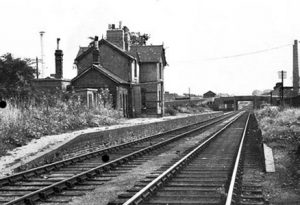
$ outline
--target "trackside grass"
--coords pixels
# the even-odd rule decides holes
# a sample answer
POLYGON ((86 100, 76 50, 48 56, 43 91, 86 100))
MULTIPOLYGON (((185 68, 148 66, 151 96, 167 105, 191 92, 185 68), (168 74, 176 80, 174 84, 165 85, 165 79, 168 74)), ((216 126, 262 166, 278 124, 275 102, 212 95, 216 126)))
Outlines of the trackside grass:
POLYGON ((300 147, 299 149, 300 141, 300 108, 289 108, 281 109, 277 107, 265 107, 265 108, 255 111, 255 114, 262 132, 263 140, 265 143, 273 149, 276 173, 265 174, 263 182, 265 198, 270 200, 270 204, 298 204, 300 200, 300 147))

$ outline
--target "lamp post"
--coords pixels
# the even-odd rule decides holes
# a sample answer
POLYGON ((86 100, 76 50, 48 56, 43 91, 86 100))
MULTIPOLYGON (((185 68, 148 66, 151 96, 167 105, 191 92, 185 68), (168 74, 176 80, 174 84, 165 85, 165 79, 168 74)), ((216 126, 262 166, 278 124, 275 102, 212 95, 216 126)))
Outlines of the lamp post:
POLYGON ((286 78, 287 72, 282 70, 280 71, 278 71, 278 76, 281 80, 281 106, 283 106, 284 102, 283 103, 284 97, 284 79, 286 78))

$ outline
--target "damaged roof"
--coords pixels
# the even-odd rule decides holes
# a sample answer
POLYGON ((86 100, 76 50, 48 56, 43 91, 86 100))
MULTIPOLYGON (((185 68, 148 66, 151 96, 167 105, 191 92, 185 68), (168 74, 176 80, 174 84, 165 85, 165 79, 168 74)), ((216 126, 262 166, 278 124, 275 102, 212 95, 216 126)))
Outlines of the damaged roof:
POLYGON ((76 56, 76 58, 77 58, 87 51, 90 47, 79 47, 79 50, 76 56))

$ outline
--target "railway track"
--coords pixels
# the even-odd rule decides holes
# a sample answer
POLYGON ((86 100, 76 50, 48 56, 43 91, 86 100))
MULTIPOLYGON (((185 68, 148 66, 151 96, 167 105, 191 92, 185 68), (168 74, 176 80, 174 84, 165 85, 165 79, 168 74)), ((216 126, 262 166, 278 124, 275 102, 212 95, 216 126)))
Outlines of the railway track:
POLYGON ((154 178, 143 187, 132 189, 127 192, 120 195, 118 199, 110 202, 109 205, 113 205, 122 204, 126 205, 137 204, 227 204, 237 204, 238 200, 236 197, 240 181, 238 181, 239 169, 243 161, 243 146, 249 119, 249 114, 245 113, 231 123, 227 125, 206 140, 166 170, 154 178))
POLYGON ((145 155, 187 136, 205 129, 233 116, 233 114, 193 124, 188 126, 138 140, 128 143, 102 150, 93 152, 62 161, 43 166, 0 179, 0 204, 33 204, 37 201, 42 200, 46 200, 52 195, 58 195, 64 190, 72 190, 71 198, 77 190, 81 194, 84 188, 76 187, 76 185, 93 185, 102 184, 112 176, 106 173, 110 170, 115 169, 114 175, 118 175, 118 169, 120 169, 119 173, 125 172, 138 164, 138 160, 131 164, 129 162, 139 157, 143 160, 146 160, 152 156, 145 156, 145 155), (103 162, 103 156, 109 157, 111 161, 107 163, 103 162))
MULTIPOLYGON (((57 157, 56 155, 54 161, 62 160, 74 157, 91 152, 91 151, 95 151, 99 150, 104 149, 103 145, 101 145, 101 138, 98 139, 100 140, 89 140, 79 144, 80 145, 75 145, 61 152, 60 152, 58 156, 57 157), (55 160, 56 159, 58 159, 59 160, 55 160)), ((151 139, 157 138, 162 136, 166 136, 166 134, 171 134, 173 135, 177 133, 179 134, 185 130, 187 131, 200 125, 211 120, 212 119, 207 119, 209 120, 206 120, 195 123, 185 126, 181 127, 177 129, 171 130, 169 132, 165 132, 151 136, 147 139, 151 139)), ((218 117, 214 118, 218 120, 218 117)), ((218 116, 221 117, 222 119, 222 116, 218 116)), ((51 160, 50 162, 47 163, 51 163, 51 160)))
POLYGON ((245 205, 263 205, 269 203, 264 199, 262 182, 263 182, 264 163, 262 143, 262 137, 261 132, 258 127, 258 124, 254 116, 255 115, 251 115, 249 119, 253 121, 250 125, 248 134, 252 137, 247 137, 245 141, 244 158, 243 163, 240 169, 239 180, 241 181, 239 189, 239 192, 236 193, 237 199, 238 204, 245 205))
POLYGON ((118 149, 120 147, 129 146, 133 143, 138 143, 153 140, 159 141, 159 137, 166 137, 166 135, 173 135, 182 133, 186 130, 187 131, 191 129, 215 119, 215 120, 223 118, 226 115, 230 115, 233 113, 227 113, 223 115, 211 118, 212 117, 208 115, 209 119, 194 123, 168 131, 160 133, 147 137, 135 140, 125 143, 118 145, 111 144, 111 146, 109 146, 109 150, 106 149, 108 143, 103 143, 102 137, 100 134, 99 138, 88 140, 83 141, 85 142, 78 143, 58 152, 54 155, 44 160, 44 162, 41 161, 31 165, 28 168, 25 164, 17 168, 16 171, 19 172, 41 166, 45 164, 49 164, 53 163, 57 161, 61 161, 94 152, 103 151, 109 151, 115 147, 118 149))

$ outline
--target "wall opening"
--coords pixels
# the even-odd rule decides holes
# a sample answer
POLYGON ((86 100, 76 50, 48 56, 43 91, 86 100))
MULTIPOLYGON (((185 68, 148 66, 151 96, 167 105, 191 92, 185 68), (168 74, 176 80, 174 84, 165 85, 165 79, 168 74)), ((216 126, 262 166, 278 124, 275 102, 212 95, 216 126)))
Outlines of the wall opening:
POLYGON ((245 109, 253 109, 253 101, 238 101, 237 105, 238 104, 237 110, 238 108, 238 110, 245 109))

